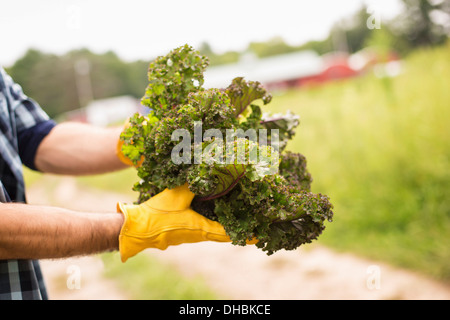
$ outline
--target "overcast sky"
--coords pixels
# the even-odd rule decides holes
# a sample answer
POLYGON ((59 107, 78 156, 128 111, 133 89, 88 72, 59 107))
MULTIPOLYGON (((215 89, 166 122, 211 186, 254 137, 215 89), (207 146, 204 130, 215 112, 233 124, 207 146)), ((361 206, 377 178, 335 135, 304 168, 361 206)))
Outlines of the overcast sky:
POLYGON ((99 53, 112 50, 125 60, 148 59, 186 43, 197 47, 201 42, 206 41, 218 52, 244 49, 250 41, 263 41, 279 35, 289 43, 297 45, 313 39, 321 39, 325 37, 333 23, 359 9, 363 3, 373 7, 382 20, 395 16, 400 10, 399 0, 313 0, 228 0, 224 1, 210 0, 128 0, 124 1, 108 0, 12 0, 3 2, 0 6, 0 25, 2 32, 0 56, 0 65, 9 66, 30 47, 36 48, 46 52, 61 54, 73 49, 85 47, 99 53))

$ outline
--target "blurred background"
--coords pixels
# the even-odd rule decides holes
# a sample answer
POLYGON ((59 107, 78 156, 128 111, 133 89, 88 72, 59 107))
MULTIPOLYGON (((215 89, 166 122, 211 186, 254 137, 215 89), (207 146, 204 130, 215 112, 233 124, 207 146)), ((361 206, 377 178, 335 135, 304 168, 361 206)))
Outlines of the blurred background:
MULTIPOLYGON (((283 252, 267 258, 254 248, 238 248, 216 244, 182 246, 162 252, 150 251, 123 265, 114 254, 75 260, 43 262, 52 297, 64 299, 205 299, 224 298, 303 299, 367 299, 450 298, 450 128, 450 0, 382 0, 257 1, 149 1, 17 0, 1 4, 0 25, 3 31, 0 63, 29 96, 38 102, 57 121, 81 121, 103 126, 122 124, 125 118, 136 112, 145 112, 139 101, 146 89, 148 64, 156 57, 187 43, 209 57, 211 65, 205 75, 205 86, 224 87, 236 76, 261 81, 275 97, 264 111, 280 112, 290 110, 299 115, 301 120, 296 136, 287 148, 305 154, 314 180, 313 191, 329 195, 335 207, 335 217, 317 242, 294 252, 283 252)), ((80 178, 45 176, 25 169, 29 202, 71 206, 76 209, 106 210, 115 208, 115 201, 134 201, 138 196, 130 189, 137 180, 134 171, 80 178)))

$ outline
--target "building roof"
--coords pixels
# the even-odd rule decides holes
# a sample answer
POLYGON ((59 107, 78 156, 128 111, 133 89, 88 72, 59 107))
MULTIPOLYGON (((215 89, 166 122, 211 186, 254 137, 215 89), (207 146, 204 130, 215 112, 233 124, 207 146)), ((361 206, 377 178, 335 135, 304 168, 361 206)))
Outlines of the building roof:
POLYGON ((135 112, 139 111, 140 104, 139 100, 133 97, 129 96, 119 96, 91 101, 85 108, 86 116, 86 120, 90 123, 100 126, 105 126, 112 123, 124 120, 128 117, 132 116, 135 112))
POLYGON ((246 54, 242 56, 240 61, 237 63, 211 67, 205 72, 205 87, 223 88, 228 86, 235 77, 243 77, 247 80, 258 81, 265 84, 301 78, 321 73, 324 69, 324 64, 321 58, 313 51, 302 51, 259 59, 255 56, 250 54, 246 54))

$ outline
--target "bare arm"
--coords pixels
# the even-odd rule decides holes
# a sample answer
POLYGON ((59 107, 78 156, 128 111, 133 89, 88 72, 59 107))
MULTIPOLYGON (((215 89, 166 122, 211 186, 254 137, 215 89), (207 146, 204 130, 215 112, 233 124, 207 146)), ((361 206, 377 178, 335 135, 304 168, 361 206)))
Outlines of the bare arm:
POLYGON ((80 255, 85 255, 118 249, 118 240, 121 227, 123 223, 123 215, 116 213, 82 213, 64 209, 52 207, 12 203, 0 204, 0 259, 34 259, 61 258, 80 255))
POLYGON ((118 158, 116 154, 116 147, 122 128, 100 128, 86 124, 71 122, 59 124, 45 137, 38 148, 36 155, 35 162, 36 167, 41 171, 47 173, 74 175, 98 174, 122 169, 126 167, 118 158))
MULTIPOLYGON (((33 259, 56 258, 91 254, 109 250, 117 250, 120 230, 123 223, 123 215, 116 213, 84 213, 53 207, 13 203, 0 204, 0 259, 33 259)), ((42 141, 38 148, 35 159, 35 165, 41 171, 47 173, 74 175, 95 174, 113 171, 127 167, 118 158, 116 154, 116 147, 122 128, 100 128, 80 123, 63 123, 56 126, 42 141)))

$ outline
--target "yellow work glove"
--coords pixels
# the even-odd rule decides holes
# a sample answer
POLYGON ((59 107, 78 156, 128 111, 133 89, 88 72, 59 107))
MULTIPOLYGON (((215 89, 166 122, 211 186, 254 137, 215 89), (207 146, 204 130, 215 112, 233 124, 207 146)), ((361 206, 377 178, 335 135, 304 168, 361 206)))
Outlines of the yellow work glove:
MULTIPOLYGON (((141 166, 144 160, 144 157, 142 156, 139 162, 135 165, 129 158, 124 155, 122 151, 122 147, 124 143, 124 141, 119 138, 119 139, 116 146, 116 154, 120 161, 125 164, 129 166, 134 166, 137 168, 141 166)), ((125 130, 129 125, 129 119, 128 119, 125 121, 124 128, 125 130)))
POLYGON ((135 165, 129 158, 124 155, 122 151, 122 147, 124 143, 125 142, 120 139, 119 138, 116 149, 116 154, 120 161, 125 164, 129 166, 134 166, 137 168, 141 166, 144 160, 144 157, 142 156, 139 162, 135 165))
POLYGON ((124 222, 119 237, 119 249, 121 256, 122 262, 142 251, 147 248, 156 248, 164 250, 171 245, 177 245, 185 243, 194 243, 204 241, 231 242, 230 238, 226 234, 222 225, 217 222, 208 219, 191 209, 190 205, 194 197, 187 184, 173 189, 167 189, 151 198, 147 201, 139 205, 127 205, 120 203, 118 205, 118 211, 123 213, 124 217, 124 222))

